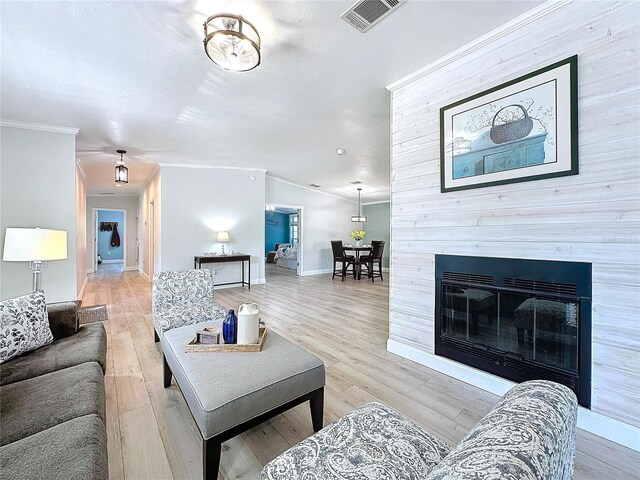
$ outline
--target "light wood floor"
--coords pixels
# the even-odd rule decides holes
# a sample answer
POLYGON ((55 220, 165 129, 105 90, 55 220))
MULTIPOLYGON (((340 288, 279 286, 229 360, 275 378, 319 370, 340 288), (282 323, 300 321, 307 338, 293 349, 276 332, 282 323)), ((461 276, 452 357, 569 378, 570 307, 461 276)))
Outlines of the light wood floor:
MULTIPOLYGON (((445 441, 456 444, 497 400, 496 396, 387 352, 385 346, 388 333, 388 283, 332 279, 329 275, 299 277, 288 275, 270 275, 266 285, 216 291, 216 301, 226 308, 235 308, 244 301, 258 302, 266 325, 323 358, 327 369, 327 385, 325 391, 325 425, 370 400, 381 401, 406 414, 445 441)), ((104 323, 108 333, 108 363, 105 381, 107 396, 107 421, 110 477, 114 479, 201 479, 201 438, 177 387, 163 388, 161 356, 158 345, 153 342, 150 306, 150 283, 136 272, 121 272, 119 268, 106 265, 90 277, 83 300, 85 305, 107 303, 110 320, 104 323)), ((302 405, 224 444, 220 479, 256 479, 265 463, 312 433, 308 405, 302 405)), ((576 479, 639 479, 640 454, 579 430, 576 479)))

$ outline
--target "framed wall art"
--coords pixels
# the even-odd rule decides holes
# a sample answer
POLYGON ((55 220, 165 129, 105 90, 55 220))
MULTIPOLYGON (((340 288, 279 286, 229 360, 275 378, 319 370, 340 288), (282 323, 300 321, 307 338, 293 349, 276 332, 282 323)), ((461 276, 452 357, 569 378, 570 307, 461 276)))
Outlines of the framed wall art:
POLYGON ((441 183, 441 192, 453 191, 578 174, 577 109, 577 56, 573 56, 475 95, 461 100, 440 109, 441 183))

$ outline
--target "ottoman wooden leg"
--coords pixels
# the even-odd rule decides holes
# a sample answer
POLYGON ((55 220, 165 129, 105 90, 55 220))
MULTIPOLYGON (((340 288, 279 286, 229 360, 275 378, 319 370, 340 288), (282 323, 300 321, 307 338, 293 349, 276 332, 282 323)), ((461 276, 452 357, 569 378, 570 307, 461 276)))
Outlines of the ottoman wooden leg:
POLYGON ((310 401, 310 406, 312 421, 314 432, 320 431, 323 427, 323 416, 324 394, 324 388, 322 387, 313 392, 310 401))
POLYGON ((171 386, 172 373, 164 355, 163 356, 163 373, 164 387, 167 388, 171 386))
POLYGON ((214 437, 208 440, 203 440, 203 480, 217 480, 220 462, 221 450, 222 442, 214 437))

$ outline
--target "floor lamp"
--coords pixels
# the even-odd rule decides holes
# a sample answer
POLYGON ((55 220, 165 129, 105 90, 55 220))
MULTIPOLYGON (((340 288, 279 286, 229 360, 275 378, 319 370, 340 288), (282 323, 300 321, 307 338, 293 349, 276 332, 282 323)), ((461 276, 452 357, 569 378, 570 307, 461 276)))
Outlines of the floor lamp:
POLYGON ((3 261, 17 262, 28 261, 33 273, 33 291, 42 290, 42 280, 41 276, 42 268, 46 267, 49 260, 60 260, 67 259, 67 232, 63 230, 44 229, 38 227, 34 228, 6 228, 3 257, 3 261))

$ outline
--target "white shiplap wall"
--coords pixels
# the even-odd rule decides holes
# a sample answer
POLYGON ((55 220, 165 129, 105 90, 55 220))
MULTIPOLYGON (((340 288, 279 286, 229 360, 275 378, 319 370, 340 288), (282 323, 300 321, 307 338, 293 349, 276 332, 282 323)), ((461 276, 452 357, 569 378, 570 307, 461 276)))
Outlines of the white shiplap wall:
POLYGON ((593 346, 592 411, 636 427, 640 425, 640 120, 639 2, 570 2, 421 77, 392 88, 392 140, 391 219, 393 255, 391 265, 390 314, 390 339, 428 354, 434 354, 434 254, 446 254, 526 258, 591 262, 593 266, 593 346), (440 194, 439 163, 439 108, 535 70, 578 53, 579 88, 579 175, 573 176, 440 194))

